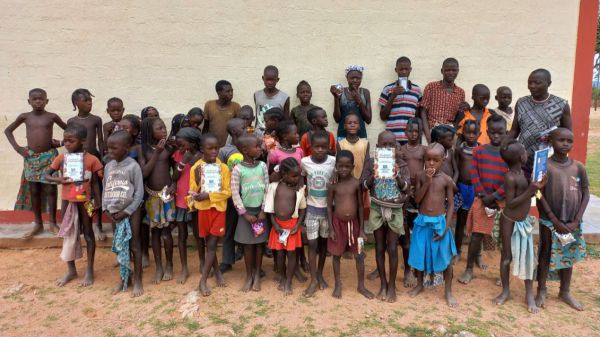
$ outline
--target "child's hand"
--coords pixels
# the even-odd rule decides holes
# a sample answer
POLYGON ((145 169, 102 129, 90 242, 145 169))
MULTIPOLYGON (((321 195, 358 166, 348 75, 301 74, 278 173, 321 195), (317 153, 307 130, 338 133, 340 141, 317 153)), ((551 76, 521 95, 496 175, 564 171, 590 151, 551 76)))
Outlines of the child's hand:
POLYGON ((359 238, 362 238, 365 244, 366 243, 367 243, 368 240, 366 234, 365 235, 364 231, 361 230, 359 234, 359 238))
POLYGON ((257 219, 258 220, 256 216, 251 215, 247 213, 246 213, 241 216, 245 219, 245 220, 251 224, 253 224, 257 223, 257 219))
POLYGON ((193 194, 193 199, 197 201, 201 201, 205 200, 209 198, 209 194, 205 192, 201 192, 194 195, 193 194))
POLYGON ((405 88, 399 85, 395 87, 394 88, 390 93, 390 95, 389 100, 393 100, 397 95, 401 95, 405 92, 405 88))
POLYGON ((116 213, 111 214, 111 217, 114 222, 119 222, 127 217, 127 214, 125 212, 121 211, 116 213))
POLYGON ((329 233, 329 238, 333 241, 337 241, 336 238, 336 236, 334 231, 330 226, 329 233))
POLYGON ((272 182, 276 182, 281 180, 281 177, 279 173, 274 171, 274 173, 273 171, 269 177, 269 181, 272 182))
POLYGON ((290 232, 290 234, 296 234, 298 231, 300 227, 300 223, 298 222, 292 229, 290 232))
POLYGON ((495 199, 493 195, 494 194, 487 194, 480 198, 486 207, 491 208, 495 207, 495 199))
POLYGON ((334 97, 339 97, 342 93, 342 91, 337 89, 336 85, 332 85, 330 88, 330 91, 334 97))
POLYGON ((434 236, 433 241, 438 241, 442 239, 443 239, 443 238, 446 234, 448 230, 448 227, 446 227, 446 228, 442 234, 440 235, 434 232, 434 236))
POLYGON ((371 176, 367 181, 367 187, 369 188, 373 187, 375 180, 374 176, 371 176))
POLYGON ((579 228, 579 223, 575 221, 572 221, 568 223, 567 222, 566 226, 570 231, 572 233, 576 232, 579 228))
POLYGON ((161 139, 157 144, 155 148, 155 151, 158 153, 162 153, 164 151, 167 141, 166 139, 161 139))
POLYGON ((62 147, 62 142, 60 140, 52 139, 51 142, 53 148, 58 148, 62 147))
POLYGON ((463 102, 459 104, 459 111, 462 112, 467 111, 471 109, 470 105, 466 102, 463 102))
POLYGON ((362 101, 359 93, 357 89, 353 88, 350 88, 350 93, 352 98, 357 104, 361 104, 362 101))
POLYGON ((23 157, 26 158, 30 157, 29 156, 29 149, 26 147, 19 147, 17 152, 23 157))
POLYGON ((434 168, 426 168, 425 171, 426 176, 430 182, 436 172, 434 168))
POLYGON ((538 190, 539 190, 543 189, 547 181, 547 175, 544 175, 541 180, 542 181, 532 181, 531 185, 530 186, 533 190, 533 192, 536 192, 538 190))
POLYGON ((565 234, 572 233, 572 232, 568 226, 560 221, 557 221, 554 225, 556 232, 558 232, 560 234, 565 234))
POLYGON ((176 184, 171 184, 166 190, 166 194, 169 196, 175 195, 176 191, 176 184))
POLYGON ((56 178, 58 184, 66 184, 73 183, 73 181, 72 179, 68 177, 61 176, 56 178))
POLYGON ((336 171, 334 171, 331 176, 330 179, 330 184, 332 184, 332 185, 337 183, 338 181, 338 175, 336 171))

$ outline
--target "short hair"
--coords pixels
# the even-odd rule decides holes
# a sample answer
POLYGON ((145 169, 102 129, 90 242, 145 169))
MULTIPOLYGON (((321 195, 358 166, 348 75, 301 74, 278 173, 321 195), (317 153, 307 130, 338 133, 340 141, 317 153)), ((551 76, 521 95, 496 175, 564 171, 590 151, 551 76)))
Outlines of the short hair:
POLYGON ((352 116, 356 117, 359 121, 360 123, 360 118, 358 114, 356 112, 352 111, 350 111, 344 118, 344 123, 346 123, 348 118, 352 116))
POLYGON ((76 103, 81 95, 82 97, 83 95, 83 99, 87 100, 92 98, 93 97, 94 97, 88 89, 80 88, 75 90, 72 94, 71 99, 74 109, 75 112, 76 108, 76 103))
POLYGON ((284 136, 285 135, 290 131, 292 127, 296 127, 295 123, 289 120, 287 120, 278 124, 275 130, 275 134, 280 142, 281 142, 284 136))
POLYGON ((441 138, 448 135, 452 135, 456 134, 456 132, 455 128, 449 125, 444 124, 440 124, 432 129, 431 132, 431 141, 435 143, 438 143, 441 138))
POLYGON ((238 115, 238 116, 243 113, 247 112, 253 115, 254 115, 254 111, 252 107, 248 105, 243 105, 240 109, 238 115))
POLYGON ((218 138, 215 134, 211 133, 204 133, 206 134, 202 134, 201 142, 203 146, 205 144, 206 140, 211 139, 216 140, 218 144, 218 138))
POLYGON ((499 93, 500 91, 507 90, 511 92, 512 95, 512 89, 511 91, 510 87, 506 86, 501 86, 497 88, 496 92, 499 93))
POLYGON ((233 131, 233 129, 239 126, 239 127, 243 127, 245 125, 245 121, 243 119, 239 118, 231 118, 233 119, 229 119, 226 124, 226 129, 227 133, 231 135, 233 131))
POLYGON ((114 139, 117 140, 122 141, 129 145, 131 144, 133 139, 130 133, 125 130, 117 130, 112 133, 108 138, 108 140, 114 139))
POLYGON ((297 87, 297 92, 299 91, 301 86, 309 86, 307 87, 311 88, 310 84, 306 81, 305 80, 301 80, 298 84, 297 87))
POLYGON ((312 120, 316 118, 319 111, 324 111, 324 109, 318 106, 313 106, 308 110, 306 114, 308 122, 312 125, 313 124, 312 120))
POLYGON ((472 94, 474 95, 477 90, 482 90, 484 89, 490 91, 490 90, 486 85, 482 84, 475 84, 472 89, 472 94))
POLYGON ((420 134, 422 131, 422 123, 421 119, 416 117, 409 118, 406 124, 406 128, 407 128, 411 125, 417 124, 418 126, 418 130, 420 134))
POLYGON ((282 173, 287 173, 294 169, 299 168, 300 166, 295 158, 291 157, 288 157, 281 161, 279 165, 279 171, 282 173))
POLYGON ((380 138, 386 136, 386 135, 391 136, 394 140, 395 142, 395 136, 393 132, 389 130, 384 130, 379 133, 377 138, 379 143, 380 138))
POLYGON ((86 127, 76 122, 72 122, 68 123, 67 127, 64 131, 64 133, 68 133, 72 135, 73 135, 80 140, 86 139, 87 137, 87 131, 86 127))
POLYGON ((519 144, 519 143, 516 139, 508 138, 503 141, 500 147, 500 154, 502 159, 507 163, 515 158, 512 157, 514 156, 509 156, 509 150, 511 146, 519 144))
POLYGON ((469 120, 466 120, 463 125, 463 135, 467 129, 471 126, 474 125, 475 127, 475 131, 476 133, 480 131, 480 123, 475 120, 469 120))
POLYGON ((457 59, 452 57, 448 57, 450 58, 447 58, 443 61, 442 66, 443 67, 450 64, 457 64, 455 65, 459 66, 459 63, 457 59))
POLYGON ((551 76, 550 72, 546 69, 542 68, 538 68, 531 72, 531 75, 537 73, 541 74, 546 77, 547 81, 550 82, 551 80, 551 76))
POLYGON ((491 117, 490 115, 486 121, 487 125, 489 125, 495 123, 503 123, 503 124, 505 128, 507 127, 507 123, 505 118, 497 114, 492 114, 491 117))
POLYGON ((243 151, 245 150, 248 145, 249 142, 253 140, 258 142, 259 140, 257 136, 253 134, 250 134, 246 133, 241 136, 240 137, 237 142, 238 147, 243 151))
POLYGON ((45 96, 47 96, 47 94, 45 90, 40 88, 34 88, 30 90, 29 90, 28 94, 29 98, 33 93, 37 92, 43 94, 45 96))
POLYGON ((574 135, 573 131, 567 128, 563 127, 559 127, 550 132, 550 137, 553 138, 554 138, 556 134, 557 134, 560 132, 568 132, 571 136, 575 136, 574 135))
POLYGON ((341 151, 337 152, 336 159, 336 163, 339 159, 343 158, 347 158, 350 159, 351 163, 354 164, 354 156, 352 152, 348 150, 339 150, 341 151))
POLYGON ((263 75, 264 74, 266 74, 268 72, 275 72, 278 76, 279 72, 279 71, 277 67, 273 65, 267 65, 264 69, 263 75))
POLYGON ((311 144, 315 144, 313 143, 318 139, 326 139, 329 145, 329 143, 330 139, 329 134, 330 133, 324 130, 317 130, 310 135, 310 140, 311 144))
POLYGON ((191 118, 191 117, 196 116, 200 116, 204 117, 204 114, 202 109, 198 107, 193 107, 188 111, 187 116, 191 118))
POLYGON ((396 65, 397 65, 404 62, 411 64, 411 60, 407 57, 406 56, 403 56, 399 57, 396 61, 396 65))
POLYGON ((119 104, 123 105, 123 103, 122 99, 121 99, 117 97, 113 97, 109 99, 108 98, 107 105, 107 106, 114 102, 121 103, 119 104))
POLYGON ((264 112, 263 116, 264 120, 273 118, 278 120, 279 121, 283 120, 283 111, 281 108, 277 107, 273 107, 264 112))
POLYGON ((122 117, 122 119, 129 121, 133 128, 139 131, 140 131, 141 127, 141 121, 139 117, 135 115, 131 114, 127 114, 122 117))
POLYGON ((216 92, 220 92, 224 90, 224 87, 228 85, 231 86, 231 84, 229 81, 225 80, 220 80, 215 84, 215 88, 216 92))

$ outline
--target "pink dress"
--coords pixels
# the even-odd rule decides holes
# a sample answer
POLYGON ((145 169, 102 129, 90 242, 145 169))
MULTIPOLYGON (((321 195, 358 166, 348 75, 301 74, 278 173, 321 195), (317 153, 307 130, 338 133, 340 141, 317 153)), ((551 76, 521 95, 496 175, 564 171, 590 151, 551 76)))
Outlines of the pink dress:
POLYGON ((269 168, 280 164, 283 160, 287 158, 292 157, 297 160, 299 166, 301 164, 301 160, 304 155, 303 150, 299 147, 294 148, 295 151, 293 153, 291 152, 283 151, 280 147, 276 147, 276 148, 270 151, 268 155, 268 160, 269 168))
MULTIPOLYGON (((188 195, 190 182, 190 175, 191 165, 188 163, 181 172, 180 176, 177 182, 177 186, 175 202, 177 208, 182 208, 187 210, 188 207, 185 198, 188 195)), ((172 158, 176 163, 180 163, 183 158, 183 154, 178 150, 173 153, 172 158)))

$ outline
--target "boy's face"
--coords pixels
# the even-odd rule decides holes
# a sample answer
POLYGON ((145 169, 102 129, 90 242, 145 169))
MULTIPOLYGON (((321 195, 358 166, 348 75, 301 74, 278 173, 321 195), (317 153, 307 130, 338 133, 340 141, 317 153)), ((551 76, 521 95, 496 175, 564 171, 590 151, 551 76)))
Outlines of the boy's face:
POLYGON ((336 170, 340 178, 345 178, 351 175, 353 168, 354 170, 354 165, 351 160, 350 158, 345 157, 341 157, 336 160, 336 170))
POLYGON ((448 133, 439 138, 439 143, 447 150, 451 148, 452 148, 453 144, 454 136, 452 133, 448 132, 448 133))
POLYGON ((304 85, 300 86, 297 92, 297 96, 302 104, 308 104, 312 98, 312 94, 311 87, 307 85, 304 85))
POLYGON ((480 133, 477 129, 476 125, 471 124, 470 123, 466 129, 464 129, 463 135, 467 144, 470 146, 476 144, 478 137, 479 139, 480 133))
POLYGON ((355 90, 359 88, 361 84, 363 75, 361 72, 354 70, 349 72, 346 76, 348 82, 348 86, 353 89, 355 89, 355 90))
POLYGON ((193 115, 190 117, 188 119, 190 126, 190 127, 197 128, 202 124, 203 120, 203 116, 198 114, 194 115, 193 115))
POLYGON ((359 132, 360 128, 360 124, 357 116, 352 115, 347 117, 344 123, 344 128, 348 134, 352 135, 356 135, 359 132))
POLYGON ((379 135, 378 140, 376 146, 380 148, 395 148, 396 145, 395 138, 391 133, 387 132, 383 132, 383 133, 379 135))
POLYGON ((559 153, 564 155, 568 154, 571 150, 573 146, 573 135, 571 131, 561 129, 554 132, 551 137, 551 143, 553 148, 556 153, 559 153))
POLYGON ((473 93, 472 98, 474 102, 474 106, 481 108, 485 108, 488 104, 490 99, 490 93, 489 89, 483 88, 477 88, 473 93))
POLYGON ((237 125, 231 129, 231 133, 232 137, 239 137, 243 134, 245 130, 245 126, 240 124, 241 125, 237 125))
POLYGON ((267 117, 265 117, 265 126, 266 130, 271 131, 275 129, 276 128, 279 121, 278 119, 271 116, 267 117))
POLYGON ((320 161, 324 160, 328 154, 329 148, 329 138, 325 138, 319 137, 321 138, 316 138, 312 144, 313 155, 312 155, 315 160, 320 161))
POLYGON ((278 73, 274 71, 268 70, 269 71, 265 71, 262 77, 265 88, 269 90, 274 90, 279 80, 278 73))
POLYGON ((203 151, 204 161, 207 162, 211 163, 215 162, 218 154, 219 148, 218 140, 215 138, 211 137, 204 140, 203 145, 203 151))
POLYGON ((159 114, 157 110, 155 108, 151 108, 147 110, 147 117, 150 118, 159 118, 159 114))
POLYGON ((168 135, 166 127, 163 121, 161 120, 157 120, 153 125, 153 139, 158 140, 166 139, 168 135))
POLYGON ((442 165, 444 161, 443 155, 440 150, 433 149, 429 149, 426 151, 425 158, 425 166, 426 170, 431 168, 435 170, 435 172, 438 172, 442 165))
POLYGON ((178 150, 182 153, 184 153, 191 150, 192 147, 190 143, 186 140, 180 137, 176 137, 176 143, 178 150))
POLYGON ((108 104, 107 108, 107 112, 111 118, 112 122, 119 122, 122 118, 124 112, 124 108, 122 104, 118 101, 112 101, 108 104))
POLYGON ((217 92, 218 97, 221 101, 230 102, 233 98, 233 89, 231 85, 224 85, 222 88, 222 90, 217 92))
POLYGON ((400 77, 409 77, 412 69, 411 64, 410 62, 401 62, 396 65, 395 70, 399 78, 400 77))
POLYGON ((44 110, 46 105, 48 104, 48 100, 46 96, 47 95, 42 92, 38 91, 33 91, 29 97, 28 102, 33 109, 39 111, 44 110))
POLYGON ((495 122, 495 123, 488 124, 487 129, 487 133, 490 140, 491 145, 496 146, 500 146, 501 143, 503 139, 506 134, 506 127, 504 123, 499 122, 495 122))
POLYGON ((65 132, 63 136, 63 141, 65 149, 70 153, 82 152, 83 146, 85 139, 80 139, 75 135, 68 132, 65 132))
POLYGON ((129 144, 125 143, 124 139, 121 138, 109 137, 107 146, 108 150, 108 154, 109 154, 111 158, 117 161, 122 161, 128 154, 129 148, 129 144))
POLYGON ((497 91, 495 98, 498 102, 499 107, 509 107, 512 101, 512 92, 508 89, 503 89, 499 91, 497 91))
POLYGON ((408 124, 406 130, 405 128, 405 133, 409 142, 413 144, 417 142, 419 142, 418 141, 420 137, 419 125, 415 123, 410 123, 412 124, 408 124))
POLYGON ((249 140, 245 146, 245 151, 246 153, 244 155, 249 157, 255 159, 259 158, 262 154, 262 150, 260 144, 260 143, 257 138, 252 138, 254 139, 249 140))
POLYGON ((459 72, 459 65, 453 62, 449 62, 449 63, 443 65, 441 71, 441 72, 443 76, 443 80, 450 83, 454 82, 459 72))
POLYGON ((87 97, 87 98, 82 95, 81 95, 77 98, 76 105, 77 109, 81 112, 87 113, 91 111, 92 107, 92 99, 91 97, 87 97))
POLYGON ((297 186, 301 176, 300 167, 296 167, 286 172, 282 172, 282 179, 287 185, 292 186, 297 186))
POLYGON ((241 110, 239 114, 239 118, 244 120, 245 122, 245 127, 247 127, 251 126, 253 121, 254 121, 254 115, 252 111, 245 110, 241 110))
POLYGON ((125 119, 121 119, 119 123, 117 124, 119 130, 124 130, 128 132, 133 138, 137 137, 139 130, 134 129, 133 126, 129 120, 125 119))
POLYGON ((314 119, 313 118, 312 124, 313 124, 319 127, 326 128, 328 125, 328 120, 325 111, 321 110, 319 111, 318 111, 314 119))
POLYGON ((528 88, 532 96, 536 96, 537 97, 545 95, 548 91, 548 87, 549 87, 551 83, 544 74, 538 72, 534 72, 529 76, 528 81, 528 88))

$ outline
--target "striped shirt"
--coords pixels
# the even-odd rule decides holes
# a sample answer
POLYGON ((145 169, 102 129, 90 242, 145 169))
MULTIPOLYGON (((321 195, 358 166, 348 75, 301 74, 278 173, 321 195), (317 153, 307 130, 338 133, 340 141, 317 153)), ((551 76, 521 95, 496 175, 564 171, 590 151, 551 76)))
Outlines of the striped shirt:
POLYGON ((427 119, 430 129, 440 124, 447 124, 452 125, 455 119, 460 104, 465 101, 465 91, 454 83, 452 92, 447 92, 441 80, 428 83, 424 90, 421 106, 427 109, 427 119))
POLYGON ((504 198, 504 186, 505 174, 508 170, 508 167, 501 157, 499 149, 496 149, 488 145, 480 145, 473 150, 471 174, 471 180, 477 194, 483 193, 488 194, 492 193, 497 201, 504 198))
MULTIPOLYGON (((417 109, 423 95, 422 90, 419 86, 408 80, 408 89, 403 94, 398 95, 394 98, 389 116, 386 122, 386 129, 394 134, 396 141, 399 142, 404 143, 408 141, 405 132, 407 121, 411 118, 415 117, 417 109)), ((378 101, 380 107, 384 107, 388 103, 391 92, 400 84, 397 81, 384 87, 378 101)))

